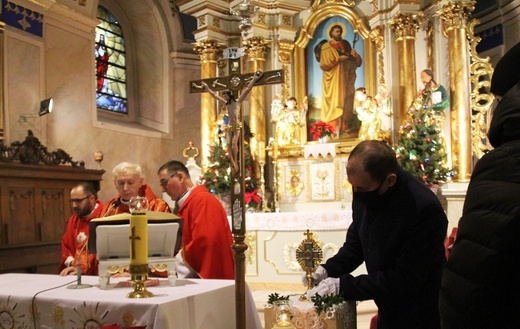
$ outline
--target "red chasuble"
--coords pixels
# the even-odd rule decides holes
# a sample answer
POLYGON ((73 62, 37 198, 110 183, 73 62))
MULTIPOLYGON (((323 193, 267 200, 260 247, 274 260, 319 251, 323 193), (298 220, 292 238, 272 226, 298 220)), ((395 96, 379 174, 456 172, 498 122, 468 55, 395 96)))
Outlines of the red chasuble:
MULTIPOLYGON (((162 199, 156 196, 148 185, 145 184, 140 187, 139 192, 139 196, 145 196, 148 200, 149 204, 148 211, 167 212, 171 212, 171 211, 167 203, 162 199)), ((105 217, 114 215, 122 213, 130 213, 128 205, 121 203, 119 195, 108 202, 103 209, 101 217, 105 217)))
POLYGON ((80 218, 74 214, 69 218, 65 233, 62 238, 61 249, 61 259, 59 269, 60 273, 66 267, 64 263, 67 259, 70 256, 74 258, 74 263, 71 265, 76 265, 76 260, 80 258, 82 273, 86 275, 97 275, 98 269, 96 255, 92 254, 88 254, 88 246, 85 245, 88 243, 89 225, 90 220, 100 217, 103 207, 101 201, 97 200, 97 206, 91 214, 86 219, 80 218))
POLYGON ((208 192, 204 185, 199 185, 192 190, 180 208, 178 214, 184 220, 182 239, 183 244, 182 249, 184 261, 202 278, 207 279, 234 279, 234 267, 233 252, 231 248, 233 241, 226 213, 223 207, 216 197, 208 192))

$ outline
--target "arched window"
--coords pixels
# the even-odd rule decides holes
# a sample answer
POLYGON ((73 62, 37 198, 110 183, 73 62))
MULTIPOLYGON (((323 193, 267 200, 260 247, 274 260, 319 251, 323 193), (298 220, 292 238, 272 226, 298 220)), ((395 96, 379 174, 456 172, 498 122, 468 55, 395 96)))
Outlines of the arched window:
POLYGON ((96 102, 97 108, 112 112, 128 114, 127 101, 126 68, 126 63, 125 42, 121 27, 114 15, 104 7, 98 5, 97 14, 97 18, 99 22, 96 28, 95 50, 96 70, 96 102))

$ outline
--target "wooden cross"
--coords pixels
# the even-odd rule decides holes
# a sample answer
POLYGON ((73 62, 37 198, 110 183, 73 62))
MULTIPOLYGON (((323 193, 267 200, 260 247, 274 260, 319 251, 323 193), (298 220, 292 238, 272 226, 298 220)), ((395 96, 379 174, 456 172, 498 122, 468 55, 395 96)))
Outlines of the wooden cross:
POLYGON ((242 74, 240 68, 240 55, 235 56, 229 56, 229 76, 219 77, 190 81, 190 93, 196 93, 209 92, 215 99, 226 102, 229 117, 228 138, 228 144, 231 163, 231 208, 233 243, 232 247, 235 252, 235 289, 237 329, 245 328, 245 252, 247 248, 245 241, 246 228, 245 217, 245 199, 244 133, 241 106, 241 102, 254 86, 284 83, 284 74, 283 70, 268 71, 242 74), (217 91, 226 91, 228 94, 226 99, 218 95, 217 91), (234 96, 232 101, 230 95, 234 96))
POLYGON ((208 92, 216 99, 225 102, 230 120, 228 129, 230 136, 228 139, 229 154, 232 167, 231 174, 231 205, 232 227, 233 234, 245 235, 245 206, 244 197, 245 193, 244 174, 244 129, 242 129, 242 113, 240 104, 253 87, 266 85, 284 83, 284 70, 275 70, 263 72, 260 70, 254 73, 240 73, 241 54, 240 51, 224 51, 229 54, 229 70, 230 72, 228 76, 203 79, 190 81, 190 93, 197 93, 208 92), (232 101, 228 95, 227 99, 220 96, 215 92, 224 91, 231 93, 233 97, 232 101))
POLYGON ((135 259, 136 250, 135 249, 135 240, 141 240, 140 236, 136 236, 135 233, 135 226, 131 228, 131 236, 129 236, 129 238, 131 241, 131 259, 135 259))

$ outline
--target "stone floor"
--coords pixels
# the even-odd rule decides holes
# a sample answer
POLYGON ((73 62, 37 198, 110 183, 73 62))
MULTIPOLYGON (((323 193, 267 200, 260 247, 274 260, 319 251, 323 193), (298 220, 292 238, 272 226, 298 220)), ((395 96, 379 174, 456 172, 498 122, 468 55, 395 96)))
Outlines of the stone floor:
MULTIPOLYGON (((301 284, 289 283, 275 283, 253 282, 247 282, 253 296, 262 324, 264 324, 264 307, 267 302, 269 294, 277 292, 280 295, 297 295, 302 294, 305 290, 301 284)), ((358 304, 357 309, 357 329, 369 329, 370 325, 370 321, 377 311, 377 308, 373 301, 363 301, 358 304)), ((264 329, 270 329, 269 327, 264 329)))

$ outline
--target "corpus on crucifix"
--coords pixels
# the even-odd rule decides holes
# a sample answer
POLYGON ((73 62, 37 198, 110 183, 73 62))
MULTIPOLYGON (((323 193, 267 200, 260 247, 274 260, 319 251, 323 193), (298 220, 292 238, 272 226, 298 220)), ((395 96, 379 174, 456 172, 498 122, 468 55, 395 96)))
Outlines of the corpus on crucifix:
POLYGON ((231 150, 229 155, 231 164, 231 206, 232 228, 234 242, 232 247, 235 253, 236 315, 237 319, 236 328, 240 329, 245 328, 245 254, 247 248, 245 241, 246 228, 245 223, 245 217, 244 148, 244 134, 241 103, 254 86, 283 83, 284 77, 283 70, 263 71, 259 70, 253 73, 240 73, 241 62, 240 58, 242 51, 231 52, 229 48, 224 51, 228 54, 230 71, 228 76, 203 79, 190 82, 190 93, 196 93, 209 92, 215 99, 225 102, 229 117, 229 127, 227 137, 228 144, 231 150), (224 92, 222 96, 216 93, 220 91, 224 92))
POLYGON ((222 97, 210 88, 205 81, 201 81, 205 91, 209 92, 214 98, 225 103, 229 118, 229 126, 226 133, 227 137, 227 142, 231 149, 229 155, 233 172, 238 173, 240 169, 238 161, 239 147, 238 145, 240 137, 241 121, 238 119, 242 117, 241 112, 241 103, 251 90, 256 82, 260 79, 263 73, 260 69, 251 76, 245 89, 241 93, 237 100, 231 91, 224 91, 222 97))

